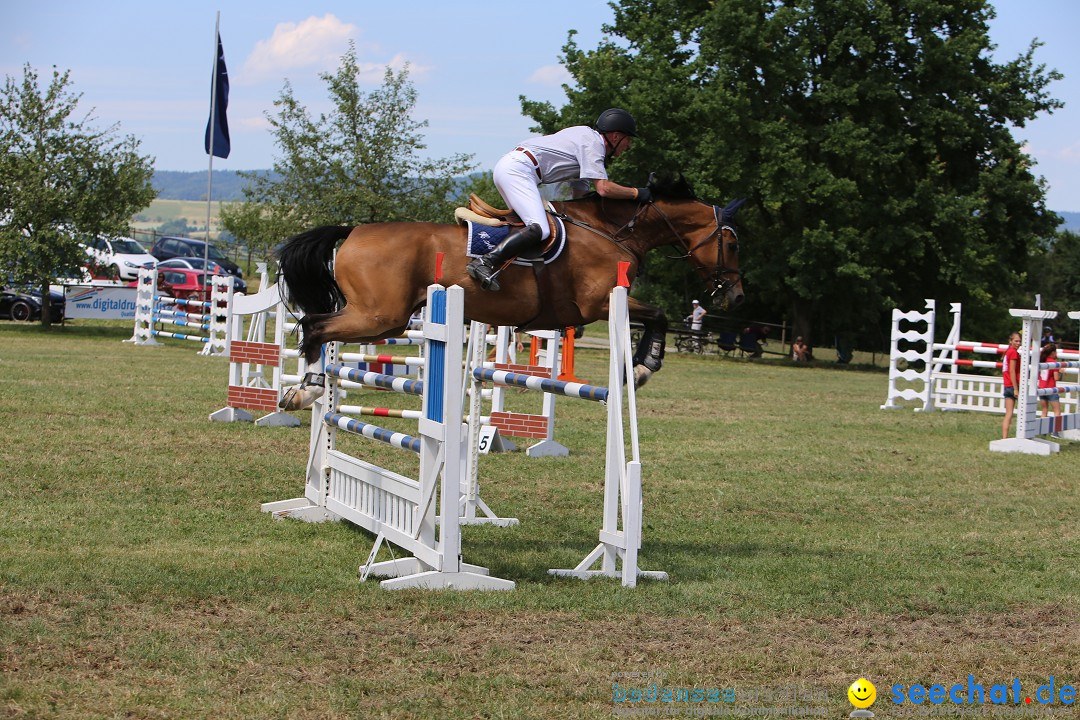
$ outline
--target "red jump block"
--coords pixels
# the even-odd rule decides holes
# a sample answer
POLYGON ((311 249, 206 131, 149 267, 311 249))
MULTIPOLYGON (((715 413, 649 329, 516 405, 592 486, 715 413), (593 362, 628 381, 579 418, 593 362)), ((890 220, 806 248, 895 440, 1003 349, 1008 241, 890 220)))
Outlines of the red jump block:
POLYGON ((244 341, 232 341, 229 361, 237 363, 249 363, 266 366, 276 366, 280 364, 281 356, 281 349, 275 344, 244 341))
POLYGON ((494 369, 499 370, 503 370, 519 374, 548 379, 552 377, 552 370, 543 366, 522 364, 500 363, 493 363, 494 369))
POLYGON ((259 388, 229 385, 226 404, 230 407, 246 408, 272 412, 277 411, 279 398, 277 391, 267 388, 259 388))
POLYGON ((490 414, 490 423, 504 434, 514 437, 546 438, 548 434, 548 424, 546 416, 497 411, 490 414))

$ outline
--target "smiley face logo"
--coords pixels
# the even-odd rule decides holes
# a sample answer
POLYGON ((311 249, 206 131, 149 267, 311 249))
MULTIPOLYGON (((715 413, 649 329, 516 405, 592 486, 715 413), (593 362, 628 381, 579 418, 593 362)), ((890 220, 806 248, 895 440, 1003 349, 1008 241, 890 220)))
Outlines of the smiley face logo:
POLYGON ((848 689, 848 697, 853 706, 857 708, 864 709, 868 708, 876 701, 876 689, 874 685, 864 678, 859 678, 848 689))

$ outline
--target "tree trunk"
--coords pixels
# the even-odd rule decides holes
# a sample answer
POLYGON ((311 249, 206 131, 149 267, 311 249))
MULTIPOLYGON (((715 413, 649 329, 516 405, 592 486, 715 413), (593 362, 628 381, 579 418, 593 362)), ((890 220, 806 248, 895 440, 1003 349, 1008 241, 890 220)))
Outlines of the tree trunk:
POLYGON ((51 323, 51 301, 50 284, 48 280, 43 280, 41 287, 41 303, 42 307, 40 323, 45 328, 49 327, 51 323))

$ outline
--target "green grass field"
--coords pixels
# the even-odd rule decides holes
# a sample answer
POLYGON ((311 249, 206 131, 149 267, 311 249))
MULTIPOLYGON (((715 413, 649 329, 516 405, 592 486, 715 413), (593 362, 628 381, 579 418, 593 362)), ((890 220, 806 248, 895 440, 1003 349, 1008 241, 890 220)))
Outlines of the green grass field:
MULTIPOLYGON (((746 707, 795 708, 763 693, 794 684, 817 698, 800 704, 839 718, 853 710, 844 693, 860 675, 878 685, 877 717, 895 715, 890 686, 965 682, 969 673, 985 686, 1019 679, 1027 693, 1054 677, 1057 687, 1080 682, 1078 494, 1080 443, 1069 443, 1053 458, 991 454, 986 444, 1000 435, 1000 418, 986 415, 880 411, 887 380, 881 372, 675 355, 638 397, 644 470, 645 534, 640 565, 670 573, 669 582, 644 581, 634 590, 605 579, 586 583, 547 576, 547 568, 574 566, 596 543, 602 497, 603 411, 593 403, 559 400, 557 438, 574 453, 569 459, 487 456, 482 467, 483 497, 499 514, 521 518, 518 528, 465 527, 463 557, 517 583, 513 593, 389 592, 356 577, 374 538, 350 525, 273 522, 258 505, 302 494, 308 429, 209 423, 206 416, 224 404, 227 365, 175 340, 158 349, 125 345, 130 326, 78 321, 45 332, 33 325, 0 324, 0 718, 603 718, 625 707, 719 711, 724 702, 613 704, 613 689, 645 684, 624 674, 653 671, 663 687, 736 688, 746 707)), ((578 375, 602 384, 607 359, 600 351, 578 349, 578 375)), ((356 451, 392 467, 404 454, 357 440, 356 451)))
MULTIPOLYGON (((130 225, 135 228, 142 230, 154 229, 165 222, 185 218, 192 227, 205 228, 207 213, 207 206, 205 201, 172 200, 157 198, 151 202, 149 207, 132 218, 130 225)), ((211 232, 220 231, 220 210, 222 203, 216 201, 211 203, 211 232)))

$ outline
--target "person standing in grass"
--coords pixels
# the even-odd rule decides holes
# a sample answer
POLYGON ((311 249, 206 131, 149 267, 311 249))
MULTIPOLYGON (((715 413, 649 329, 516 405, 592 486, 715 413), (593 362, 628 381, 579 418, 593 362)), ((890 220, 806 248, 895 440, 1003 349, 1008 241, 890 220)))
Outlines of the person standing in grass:
MULTIPOLYGON (((1059 383, 1061 375, 1061 369, 1040 369, 1038 384, 1039 389, 1056 388, 1059 383)), ((1046 417, 1052 406, 1055 417, 1061 416, 1060 394, 1056 393, 1045 395, 1040 398, 1042 406, 1042 417, 1046 417)), ((1056 344, 1051 341, 1042 346, 1040 353, 1040 363, 1050 363, 1057 362, 1056 344)))
MULTIPOLYGON (((703 320, 707 312, 700 304, 698 300, 692 300, 692 313, 684 318, 684 322, 689 324, 690 329, 695 333, 701 333, 703 330, 703 320)), ((693 346, 696 351, 701 351, 701 339, 699 335, 693 338, 693 346)))
POLYGON ((1002 363, 1004 384, 1005 414, 1002 426, 1002 439, 1007 439, 1014 414, 1017 393, 1022 391, 1019 374, 1020 364, 1020 356, 1018 350, 1021 343, 1021 336, 1019 332, 1014 332, 1009 335, 1008 342, 1009 347, 1005 352, 1002 363))
POLYGON ((700 304, 698 300, 692 300, 692 313, 684 318, 684 322, 689 323, 691 331, 700 332, 703 328, 703 319, 707 312, 700 304))

